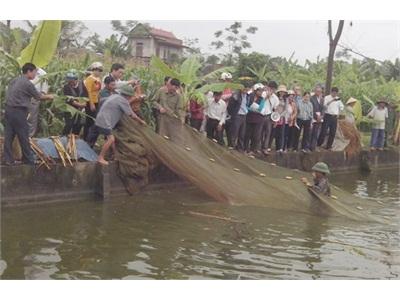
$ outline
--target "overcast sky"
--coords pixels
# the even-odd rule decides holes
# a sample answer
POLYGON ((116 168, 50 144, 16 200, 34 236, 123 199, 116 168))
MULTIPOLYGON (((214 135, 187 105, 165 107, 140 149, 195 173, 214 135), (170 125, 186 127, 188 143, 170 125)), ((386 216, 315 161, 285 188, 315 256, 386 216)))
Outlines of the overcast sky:
MULTIPOLYGON (((243 21, 243 27, 254 26, 259 27, 255 35, 249 35, 249 40, 252 45, 251 51, 256 51, 271 55, 288 57, 295 51, 294 57, 302 63, 306 58, 315 61, 318 56, 326 58, 328 50, 327 21, 243 21)), ((354 20, 352 26, 347 21, 340 42, 370 57, 382 60, 386 59, 393 60, 400 56, 400 21, 360 21, 354 20)), ((149 22, 152 26, 173 32, 179 39, 190 38, 198 38, 202 52, 210 54, 219 54, 209 46, 214 39, 214 32, 229 26, 234 21, 148 21, 144 20, 141 22, 149 22)), ((83 21, 91 33, 97 32, 103 38, 107 37, 113 32, 109 21, 83 21)))

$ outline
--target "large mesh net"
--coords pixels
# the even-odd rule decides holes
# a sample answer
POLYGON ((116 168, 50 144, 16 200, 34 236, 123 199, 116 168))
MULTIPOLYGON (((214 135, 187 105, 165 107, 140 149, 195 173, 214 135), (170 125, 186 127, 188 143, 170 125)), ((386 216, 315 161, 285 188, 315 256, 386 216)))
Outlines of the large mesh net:
POLYGON ((116 158, 119 163, 119 172, 127 186, 129 192, 135 189, 130 187, 129 181, 147 183, 147 174, 155 165, 158 160, 179 176, 196 186, 217 201, 237 205, 247 205, 264 206, 272 208, 334 216, 340 215, 359 220, 371 220, 382 221, 371 214, 369 210, 379 205, 372 202, 365 206, 367 200, 356 197, 335 186, 331 186, 332 197, 322 195, 314 192, 305 186, 300 178, 305 177, 312 183, 311 174, 300 171, 280 167, 226 148, 207 138, 200 132, 184 124, 178 119, 164 114, 160 119, 160 134, 155 133, 150 127, 140 125, 130 117, 124 117, 119 126, 115 131, 117 153, 116 158))

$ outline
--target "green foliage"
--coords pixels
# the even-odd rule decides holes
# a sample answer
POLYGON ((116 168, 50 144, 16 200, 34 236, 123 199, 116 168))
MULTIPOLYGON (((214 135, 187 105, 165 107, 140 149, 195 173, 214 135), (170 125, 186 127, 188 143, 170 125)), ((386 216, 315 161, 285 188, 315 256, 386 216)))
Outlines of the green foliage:
POLYGON ((201 102, 205 102, 206 98, 204 93, 208 91, 222 91, 226 88, 239 89, 243 87, 243 85, 231 83, 221 83, 207 84, 198 89, 198 85, 212 78, 217 74, 219 74, 223 71, 220 69, 216 70, 206 75, 202 76, 200 74, 201 65, 197 56, 190 56, 183 62, 181 66, 175 69, 169 66, 157 57, 152 57, 151 66, 161 72, 164 76, 168 76, 179 79, 184 84, 182 90, 182 95, 185 103, 188 103, 191 99, 195 98, 201 102))
POLYGON ((39 67, 45 67, 50 61, 54 55, 56 49, 60 34, 61 26, 61 21, 40 21, 42 22, 38 25, 33 34, 30 42, 28 46, 24 49, 22 51, 18 61, 21 66, 29 61, 39 67))

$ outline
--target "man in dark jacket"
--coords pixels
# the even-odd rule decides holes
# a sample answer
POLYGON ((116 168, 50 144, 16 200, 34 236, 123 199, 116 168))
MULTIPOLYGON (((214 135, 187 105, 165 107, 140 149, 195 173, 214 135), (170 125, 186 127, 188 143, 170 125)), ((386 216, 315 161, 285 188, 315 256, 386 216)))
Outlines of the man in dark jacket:
POLYGON ((246 129, 246 117, 248 110, 247 108, 249 100, 249 92, 251 85, 250 83, 244 83, 244 88, 240 90, 235 91, 232 96, 229 102, 227 107, 227 111, 230 116, 231 128, 230 140, 228 142, 229 146, 233 147, 240 151, 244 151, 244 141, 246 129))
POLYGON ((312 127, 310 145, 310 151, 314 151, 316 147, 318 138, 323 120, 323 115, 324 111, 323 108, 324 100, 322 88, 320 85, 317 85, 314 90, 314 94, 310 99, 311 104, 312 102, 313 108, 313 116, 312 127))

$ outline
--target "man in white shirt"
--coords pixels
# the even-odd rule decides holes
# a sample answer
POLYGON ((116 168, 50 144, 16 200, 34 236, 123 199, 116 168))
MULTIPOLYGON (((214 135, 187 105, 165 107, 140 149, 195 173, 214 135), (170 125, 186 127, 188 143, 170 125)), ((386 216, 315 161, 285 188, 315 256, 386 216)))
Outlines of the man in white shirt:
POLYGON ((116 90, 119 91, 119 89, 123 86, 128 84, 133 86, 137 83, 138 79, 134 79, 127 81, 122 80, 122 78, 124 74, 124 67, 122 64, 118 63, 114 63, 113 65, 112 63, 111 69, 109 74, 103 77, 102 84, 102 88, 106 87, 105 86, 104 80, 109 76, 110 76, 115 79, 116 86, 116 90))
POLYGON ((275 93, 278 86, 275 81, 270 81, 268 84, 265 96, 266 96, 265 106, 263 114, 265 115, 265 119, 262 132, 261 140, 262 151, 266 154, 272 150, 269 147, 273 125, 273 121, 271 119, 271 115, 273 111, 277 108, 280 102, 279 99, 275 93))
POLYGON ((326 147, 329 151, 332 147, 337 128, 337 123, 340 112, 344 109, 344 105, 341 100, 338 96, 339 90, 336 86, 331 89, 331 94, 324 98, 324 121, 321 128, 321 132, 319 136, 318 143, 319 148, 323 144, 328 130, 329 130, 329 135, 326 147))
POLYGON ((377 149, 382 151, 384 147, 385 135, 385 124, 388 117, 388 111, 387 107, 388 104, 385 99, 381 99, 377 102, 377 106, 373 107, 373 109, 366 116, 373 119, 370 147, 372 151, 377 149))
POLYGON ((226 103, 222 98, 222 92, 213 92, 213 99, 209 100, 208 105, 205 111, 206 121, 207 119, 206 127, 207 137, 211 139, 216 139, 219 144, 223 144, 223 127, 225 123, 227 112, 227 107, 226 103))

